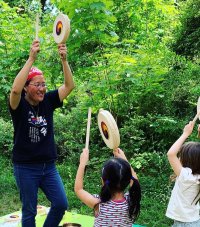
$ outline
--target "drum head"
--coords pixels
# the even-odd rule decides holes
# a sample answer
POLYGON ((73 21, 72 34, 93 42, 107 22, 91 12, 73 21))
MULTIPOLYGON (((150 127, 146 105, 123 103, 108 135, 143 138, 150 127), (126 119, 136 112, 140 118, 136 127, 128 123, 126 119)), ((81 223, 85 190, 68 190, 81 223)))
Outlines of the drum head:
POLYGON ((65 43, 69 36, 70 32, 70 21, 67 15, 61 14, 59 14, 56 18, 54 22, 53 31, 53 35, 55 42, 59 44, 60 43, 65 43))
POLYGON ((101 109, 98 114, 98 124, 101 135, 105 143, 110 149, 114 149, 118 147, 119 147, 120 141, 120 137, 118 128, 116 122, 110 112, 106 110, 103 110, 101 109))

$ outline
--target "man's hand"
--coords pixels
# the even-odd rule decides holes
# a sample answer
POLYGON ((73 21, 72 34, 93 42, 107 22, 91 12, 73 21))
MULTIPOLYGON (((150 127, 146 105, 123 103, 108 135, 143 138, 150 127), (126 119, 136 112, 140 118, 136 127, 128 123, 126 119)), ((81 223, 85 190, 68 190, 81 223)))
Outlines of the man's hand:
POLYGON ((66 60, 67 56, 67 48, 65 44, 58 44, 58 51, 60 56, 62 60, 66 60))
POLYGON ((38 40, 34 40, 31 46, 30 52, 29 55, 29 59, 33 61, 35 61, 37 57, 38 52, 39 54, 40 48, 40 42, 38 40))

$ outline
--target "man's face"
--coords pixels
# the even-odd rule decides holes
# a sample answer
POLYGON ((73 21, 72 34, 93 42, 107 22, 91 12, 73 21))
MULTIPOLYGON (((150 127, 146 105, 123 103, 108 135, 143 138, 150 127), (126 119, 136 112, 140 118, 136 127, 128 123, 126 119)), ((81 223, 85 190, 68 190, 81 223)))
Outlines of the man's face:
POLYGON ((34 77, 33 77, 30 82, 25 88, 27 98, 31 101, 31 104, 36 105, 44 99, 44 96, 46 92, 46 87, 45 80, 43 75, 38 75, 34 77))

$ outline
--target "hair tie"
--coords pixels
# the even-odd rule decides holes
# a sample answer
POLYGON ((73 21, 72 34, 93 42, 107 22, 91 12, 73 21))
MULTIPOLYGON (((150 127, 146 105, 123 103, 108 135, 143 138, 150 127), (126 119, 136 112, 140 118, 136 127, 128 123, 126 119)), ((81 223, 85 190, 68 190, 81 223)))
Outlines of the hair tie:
POLYGON ((134 180, 136 179, 132 176, 131 175, 131 180, 135 181, 134 180))
POLYGON ((106 180, 105 183, 107 185, 109 185, 110 182, 108 181, 110 180, 106 180))

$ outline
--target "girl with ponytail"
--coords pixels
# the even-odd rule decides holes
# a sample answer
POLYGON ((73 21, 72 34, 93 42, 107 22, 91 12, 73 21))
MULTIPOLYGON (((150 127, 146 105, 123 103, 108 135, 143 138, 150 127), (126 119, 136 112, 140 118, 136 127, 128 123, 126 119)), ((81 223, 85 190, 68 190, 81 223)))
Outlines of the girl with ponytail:
POLYGON ((113 151, 114 157, 107 161, 105 163, 102 170, 102 187, 99 195, 93 195, 83 189, 83 181, 85 168, 87 163, 89 159, 89 151, 85 148, 82 153, 80 157, 80 162, 77 173, 75 183, 75 192, 78 198, 89 207, 94 209, 95 213, 95 220, 94 225, 95 227, 104 226, 109 226, 132 227, 132 225, 138 217, 140 212, 141 190, 139 182, 136 174, 128 162, 126 157, 123 151, 119 147, 113 151), (129 190, 125 192, 128 187, 129 185, 129 190))

